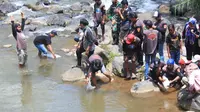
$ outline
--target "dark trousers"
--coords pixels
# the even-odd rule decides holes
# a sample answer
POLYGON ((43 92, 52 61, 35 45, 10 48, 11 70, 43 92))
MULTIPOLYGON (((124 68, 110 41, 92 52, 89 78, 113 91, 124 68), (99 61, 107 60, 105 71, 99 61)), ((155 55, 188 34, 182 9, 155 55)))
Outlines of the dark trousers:
POLYGON ((180 57, 180 50, 174 50, 176 51, 171 51, 170 53, 172 60, 173 58, 175 62, 178 66, 179 63, 180 57))
POLYGON ((144 64, 143 59, 143 55, 142 46, 140 45, 138 45, 137 50, 137 60, 140 66, 141 65, 142 66, 144 64))
MULTIPOLYGON (((82 54, 82 53, 86 51, 81 44, 81 47, 76 50, 77 60, 77 65, 80 66, 81 66, 82 54)), ((94 49, 93 51, 90 51, 88 57, 88 58, 94 53, 94 49)))
POLYGON ((114 44, 118 45, 119 41, 119 37, 120 29, 120 24, 117 24, 116 29, 117 27, 116 32, 113 28, 112 30, 113 44, 114 44))
POLYGON ((194 55, 194 45, 188 44, 186 44, 185 48, 186 46, 186 52, 187 60, 192 60, 192 56, 194 55))

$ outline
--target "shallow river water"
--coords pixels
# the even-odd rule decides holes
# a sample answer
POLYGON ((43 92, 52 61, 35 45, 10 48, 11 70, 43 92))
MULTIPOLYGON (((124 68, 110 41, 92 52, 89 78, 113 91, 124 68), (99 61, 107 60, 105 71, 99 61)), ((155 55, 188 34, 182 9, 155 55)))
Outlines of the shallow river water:
POLYGON ((28 62, 27 67, 22 69, 18 67, 17 56, 15 50, 15 42, 14 38, 9 36, 11 33, 11 27, 6 25, 0 27, 0 45, 10 44, 14 45, 10 48, 6 48, 0 47, 0 63, 1 61, 0 68, 0 112, 179 112, 179 110, 176 106, 176 91, 168 95, 165 95, 161 93, 153 93, 145 95, 135 96, 131 96, 130 89, 134 81, 125 81, 122 79, 116 77, 113 83, 107 84, 103 84, 100 89, 90 92, 86 91, 84 84, 80 82, 68 83, 63 83, 61 79, 61 74, 68 70, 71 66, 76 64, 75 57, 70 57, 65 55, 59 48, 73 48, 74 43, 72 39, 66 38, 53 38, 53 45, 55 52, 61 55, 62 57, 56 60, 46 59, 39 59, 37 56, 37 51, 33 44, 32 45, 33 38, 28 39, 28 62))

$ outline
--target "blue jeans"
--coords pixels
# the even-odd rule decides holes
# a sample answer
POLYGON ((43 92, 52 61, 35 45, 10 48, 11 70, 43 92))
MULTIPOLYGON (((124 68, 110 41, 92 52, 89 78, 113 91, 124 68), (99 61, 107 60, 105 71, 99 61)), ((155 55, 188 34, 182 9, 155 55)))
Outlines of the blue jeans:
POLYGON ((154 54, 145 54, 145 79, 149 78, 148 77, 149 71, 149 65, 153 63, 154 63, 156 57, 156 53, 152 53, 154 54))
POLYGON ((174 59, 175 63, 178 64, 180 59, 180 50, 176 51, 171 51, 170 54, 172 59, 174 59))
POLYGON ((38 44, 40 45, 35 45, 39 51, 39 53, 42 53, 46 55, 48 54, 48 50, 46 48, 44 44, 38 44))
POLYGON ((159 49, 158 47, 159 50, 160 60, 164 62, 164 51, 163 53, 164 47, 164 43, 159 43, 159 49))

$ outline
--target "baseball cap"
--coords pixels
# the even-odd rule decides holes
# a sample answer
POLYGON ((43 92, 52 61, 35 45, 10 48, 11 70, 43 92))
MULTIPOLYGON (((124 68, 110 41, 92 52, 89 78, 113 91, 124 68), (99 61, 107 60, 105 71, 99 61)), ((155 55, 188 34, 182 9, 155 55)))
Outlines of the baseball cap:
POLYGON ((53 35, 57 36, 57 31, 56 30, 52 30, 51 33, 51 34, 55 34, 53 35))
POLYGON ((192 62, 196 62, 200 60, 200 55, 195 55, 193 59, 192 58, 192 62))
POLYGON ((153 17, 157 18, 161 16, 161 14, 157 11, 155 11, 153 15, 153 17))
POLYGON ((126 39, 126 43, 129 44, 131 44, 133 41, 135 37, 133 34, 129 34, 126 39))
POLYGON ((144 20, 143 23, 147 26, 152 26, 153 24, 154 23, 150 20, 144 20))
POLYGON ((179 62, 180 65, 185 65, 185 61, 182 59, 180 59, 179 62))

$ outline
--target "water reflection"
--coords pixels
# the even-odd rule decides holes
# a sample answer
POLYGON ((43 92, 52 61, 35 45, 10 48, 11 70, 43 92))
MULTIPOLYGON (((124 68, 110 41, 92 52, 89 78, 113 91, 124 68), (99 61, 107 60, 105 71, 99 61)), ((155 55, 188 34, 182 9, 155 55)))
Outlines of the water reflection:
POLYGON ((53 64, 50 60, 46 59, 40 59, 40 63, 38 67, 38 73, 46 77, 49 76, 50 76, 51 72, 52 74, 53 64))
POLYGON ((81 103, 83 107, 82 108, 84 112, 105 112, 105 101, 104 96, 106 95, 102 95, 105 93, 94 91, 90 91, 92 92, 84 91, 85 90, 81 91, 81 93, 80 97, 81 103))
POLYGON ((26 68, 21 68, 20 73, 21 71, 21 81, 22 91, 21 98, 21 102, 23 106, 22 111, 25 112, 33 112, 32 96, 32 84, 31 75, 27 68, 25 67, 26 68))

